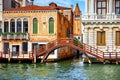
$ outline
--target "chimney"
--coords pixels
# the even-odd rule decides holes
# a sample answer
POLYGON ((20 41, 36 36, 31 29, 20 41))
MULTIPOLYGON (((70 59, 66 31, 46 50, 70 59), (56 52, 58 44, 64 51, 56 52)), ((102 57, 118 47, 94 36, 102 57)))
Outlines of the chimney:
POLYGON ((31 5, 33 5, 34 0, 31 0, 31 5))
POLYGON ((71 8, 73 12, 73 5, 71 3, 71 8))

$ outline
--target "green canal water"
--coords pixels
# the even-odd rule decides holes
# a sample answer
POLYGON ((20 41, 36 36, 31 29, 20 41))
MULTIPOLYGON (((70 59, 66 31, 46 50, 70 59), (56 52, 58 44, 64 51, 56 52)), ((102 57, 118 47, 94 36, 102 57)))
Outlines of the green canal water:
POLYGON ((0 80, 120 80, 120 66, 115 64, 84 64, 84 63, 79 60, 81 59, 72 59, 74 60, 60 61, 62 62, 50 63, 43 64, 37 63, 38 64, 24 63, 0 63, 0 80))

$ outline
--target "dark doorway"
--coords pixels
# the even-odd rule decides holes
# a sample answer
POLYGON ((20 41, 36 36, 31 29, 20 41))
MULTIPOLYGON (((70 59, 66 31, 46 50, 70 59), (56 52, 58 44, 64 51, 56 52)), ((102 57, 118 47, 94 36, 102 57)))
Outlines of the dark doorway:
POLYGON ((4 54, 8 54, 9 42, 5 42, 4 44, 4 48, 3 51, 4 49, 4 54))
POLYGON ((32 51, 34 51, 34 47, 36 46, 36 49, 38 47, 38 43, 32 43, 32 51))

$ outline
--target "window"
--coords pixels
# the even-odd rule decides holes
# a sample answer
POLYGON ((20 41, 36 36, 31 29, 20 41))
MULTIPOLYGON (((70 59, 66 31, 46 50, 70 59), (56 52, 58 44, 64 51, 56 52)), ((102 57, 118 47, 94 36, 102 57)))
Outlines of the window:
POLYGON ((54 32, 54 19, 51 17, 49 20, 49 34, 53 34, 54 32))
POLYGON ((4 49, 4 54, 7 54, 8 53, 9 43, 10 42, 5 42, 4 44, 4 48, 3 51, 4 49))
POLYGON ((28 21, 25 17, 23 20, 23 32, 26 32, 24 33, 28 32, 28 21))
POLYGON ((19 18, 17 21, 17 32, 21 32, 21 20, 19 18))
POLYGON ((11 3, 11 8, 15 8, 16 6, 14 5, 16 5, 14 0, 12 0, 11 3))
POLYGON ((70 31, 68 27, 66 30, 66 37, 70 37, 70 31))
POLYGON ((115 0, 115 12, 116 14, 120 14, 120 0, 115 0))
POLYGON ((15 32, 15 20, 13 19, 11 19, 10 28, 10 32, 15 32))
POLYGON ((115 42, 116 40, 116 45, 119 46, 120 46, 120 31, 116 31, 116 38, 115 42))
POLYGON ((23 42, 22 44, 22 48, 23 54, 27 53, 28 49, 28 43, 27 42, 23 42))
POLYGON ((105 31, 97 31, 97 45, 100 46, 105 46, 106 45, 105 38, 105 31))
POLYGON ((4 32, 9 32, 9 23, 8 22, 4 22, 4 32))
POLYGON ((37 18, 34 18, 33 21, 33 34, 37 34, 38 32, 38 22, 37 18))
POLYGON ((107 8, 107 4, 106 0, 97 0, 97 14, 100 15, 105 15, 107 11, 106 12, 107 8))

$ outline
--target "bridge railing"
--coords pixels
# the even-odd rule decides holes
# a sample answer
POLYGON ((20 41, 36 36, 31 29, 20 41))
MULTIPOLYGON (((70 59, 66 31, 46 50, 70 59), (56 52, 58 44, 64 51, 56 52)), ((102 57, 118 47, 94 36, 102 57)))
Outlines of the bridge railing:
POLYGON ((11 52, 8 54, 9 53, 0 52, 0 58, 10 58, 8 57, 13 58, 24 58, 22 59, 27 58, 33 58, 33 53, 31 52, 25 52, 21 51, 23 52, 11 52))
POLYGON ((115 60, 120 59, 120 52, 104 52, 103 58, 104 57, 106 59, 117 59, 115 60))
POLYGON ((104 53, 104 52, 96 48, 91 46, 84 43, 83 44, 83 50, 84 50, 90 53, 98 56, 103 57, 104 53))

